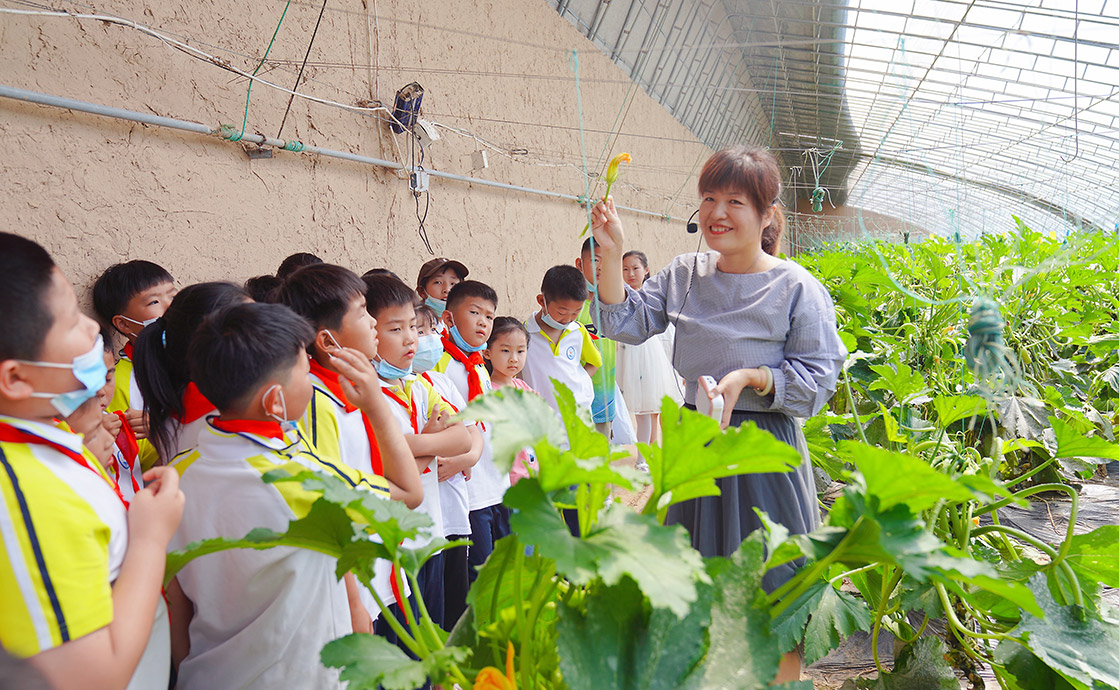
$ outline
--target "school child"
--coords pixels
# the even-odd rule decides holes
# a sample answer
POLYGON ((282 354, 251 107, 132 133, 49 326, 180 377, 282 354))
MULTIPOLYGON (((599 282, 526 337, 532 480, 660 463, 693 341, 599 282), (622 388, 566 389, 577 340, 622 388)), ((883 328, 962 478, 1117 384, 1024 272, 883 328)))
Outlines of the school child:
POLYGON ((142 477, 143 472, 140 466, 138 441, 123 412, 108 412, 107 408, 114 392, 116 363, 110 347, 106 346, 102 357, 107 369, 105 383, 88 405, 88 422, 75 421, 73 416, 67 421, 74 430, 83 434, 86 446, 97 455, 126 500, 130 500, 144 486, 142 477), (79 429, 79 425, 89 428, 89 432, 79 429), (95 436, 91 443, 91 435, 95 436), (104 454, 99 453, 103 448, 104 454))
POLYGON ((275 301, 274 294, 283 281, 272 275, 261 275, 249 278, 243 283, 243 288, 253 301, 266 303, 275 301))
MULTIPOLYGON (((468 480, 483 451, 484 441, 480 428, 475 423, 468 423, 467 428, 471 436, 471 446, 469 452, 455 456, 441 456, 436 459, 445 538, 449 540, 470 539, 468 480)), ((428 381, 456 412, 463 410, 467 403, 450 378, 444 373, 432 370, 444 354, 441 336, 436 326, 439 321, 431 306, 420 304, 416 309, 418 342, 413 360, 413 372, 428 381)), ((466 608, 466 598, 470 581, 470 569, 468 559, 468 546, 459 546, 443 550, 444 616, 445 628, 452 629, 466 608)))
POLYGON ((103 347, 96 322, 81 313, 73 288, 44 249, 28 239, 0 232, 0 324, 0 452, 0 624, 0 643, 7 652, 28 660, 58 690, 97 688, 165 688, 169 674, 168 616, 160 595, 167 544, 179 523, 184 502, 176 474, 167 468, 155 468, 144 475, 148 485, 134 496, 129 509, 96 458, 82 448, 82 439, 65 425, 51 420, 70 416, 105 384, 103 347))
POLYGON ((109 410, 124 412, 129 424, 140 439, 147 437, 147 422, 143 416, 144 402, 133 375, 133 347, 141 331, 162 316, 176 294, 173 278, 164 268, 150 261, 134 260, 111 266, 98 277, 92 288, 92 300, 95 313, 106 327, 111 327, 126 338, 126 342, 119 354, 120 360, 117 368, 116 385, 109 410))
MULTIPOLYGON (((291 520, 306 516, 317 496, 296 482, 264 483, 262 475, 278 468, 294 474, 308 470, 336 476, 352 486, 388 498, 389 487, 383 478, 358 472, 318 452, 293 426, 313 397, 306 348, 316 336, 309 323, 283 305, 248 303, 233 305, 208 317, 195 331, 188 354, 190 376, 203 396, 214 403, 218 414, 208 416, 196 448, 177 457, 173 464, 187 497, 184 518, 169 547, 176 550, 195 540, 217 537, 240 538, 258 526, 284 532, 291 520)), ((351 573, 337 579, 335 558, 295 546, 264 550, 238 549, 208 555, 185 565, 167 588, 173 618, 173 657, 178 666, 178 690, 201 688, 344 688, 337 671, 323 667, 319 655, 325 643, 354 631, 367 632, 373 628, 351 573)), ((362 356, 339 349, 333 363, 348 380, 347 395, 364 406, 379 390, 372 370, 362 356)))
MULTIPOLYGON (((682 394, 683 387, 679 385, 659 334, 637 345, 618 343, 617 381, 627 406, 635 415, 637 423, 637 441, 645 443, 655 443, 661 406, 665 395, 673 398, 679 405, 683 403, 682 394)), ((623 279, 628 286, 639 291, 650 275, 647 258, 643 252, 632 250, 623 255, 623 279)), ((640 470, 648 466, 643 459, 637 463, 640 470)))
POLYGON ((322 259, 313 254, 305 252, 299 252, 290 255, 283 260, 277 270, 276 277, 281 281, 285 280, 296 271, 306 266, 323 263, 322 259))
POLYGON ((556 408, 553 378, 568 386, 578 407, 590 411, 595 397, 591 377, 602 363, 601 355, 595 347, 588 330, 577 320, 588 294, 583 273, 575 266, 559 265, 551 268, 545 273, 537 300, 541 309, 525 322, 530 338, 522 378, 544 398, 552 407, 556 408))
MULTIPOLYGON (((493 389, 481 352, 486 347, 497 307, 497 295, 490 286, 477 281, 465 281, 455 285, 447 295, 447 307, 442 316, 446 329, 441 336, 445 353, 434 369, 446 374, 468 402, 493 389)), ((470 507, 471 545, 468 551, 471 582, 476 576, 476 571, 488 558, 496 541, 510 533, 508 509, 502 505, 503 496, 510 484, 508 474, 500 471, 493 463, 490 432, 482 425, 484 443, 481 457, 473 469, 467 484, 470 507)))
MULTIPOLYGON (((313 395, 300 423, 301 431, 324 456, 337 457, 350 468, 384 477, 390 488, 390 496, 414 509, 423 501, 423 489, 414 458, 384 396, 372 396, 369 410, 359 408, 347 398, 340 375, 332 363, 332 354, 344 348, 369 361, 377 355, 377 339, 373 320, 366 308, 366 284, 351 271, 340 266, 323 263, 305 267, 292 274, 273 294, 277 303, 286 305, 309 322, 316 334, 308 348, 313 395)), ((406 583, 399 580, 394 585, 389 562, 378 561, 374 567, 373 589, 382 602, 400 607, 407 595, 406 583)), ((381 612, 372 595, 363 589, 360 593, 372 619, 376 620, 381 612)))
POLYGON ((579 321, 591 336, 592 341, 601 356, 602 364, 592 376, 594 399, 591 407, 592 419, 599 431, 616 443, 623 444, 637 443, 626 402, 619 389, 616 378, 617 356, 617 342, 601 337, 591 315, 595 308, 595 284, 597 279, 600 250, 596 246, 593 255, 589 236, 582 245, 580 255, 574 263, 586 280, 588 295, 579 316, 579 321))
POLYGON ((191 381, 187 363, 187 355, 196 328, 209 315, 227 306, 247 301, 248 297, 241 287, 228 283, 213 282, 190 285, 179 292, 162 318, 143 331, 136 343, 135 377, 143 396, 149 427, 149 437, 161 463, 166 464, 177 454, 196 445, 199 433, 205 428, 205 417, 216 409, 191 381))
MULTIPOLYGON (((454 456, 469 452, 472 442, 469 433, 461 422, 450 420, 456 411, 433 389, 428 381, 413 374, 412 366, 417 344, 415 293, 403 283, 388 277, 367 278, 367 309, 376 322, 378 344, 375 366, 381 381, 382 390, 403 431, 421 472, 424 501, 417 509, 430 516, 433 522, 432 535, 443 536, 444 530, 436 456, 454 456)), ((440 625, 444 625, 443 564, 441 553, 435 555, 422 566, 416 578, 425 604, 433 620, 440 625)), ((427 544, 427 539, 416 539, 417 545, 427 544)))
MULTIPOLYGON (((518 376, 523 370, 528 347, 529 337, 528 330, 519 319, 507 317, 496 317, 486 348, 483 352, 494 388, 510 387, 535 394, 534 390, 518 376)), ((515 459, 510 472, 510 483, 515 484, 519 479, 529 476, 529 468, 536 471, 536 458, 531 448, 525 448, 515 459)))
POLYGON ((443 313, 447 306, 447 298, 450 291, 455 285, 465 280, 469 273, 468 269, 460 262, 443 258, 437 258, 427 261, 420 269, 417 280, 416 291, 425 304, 433 309, 437 317, 442 318, 443 313))

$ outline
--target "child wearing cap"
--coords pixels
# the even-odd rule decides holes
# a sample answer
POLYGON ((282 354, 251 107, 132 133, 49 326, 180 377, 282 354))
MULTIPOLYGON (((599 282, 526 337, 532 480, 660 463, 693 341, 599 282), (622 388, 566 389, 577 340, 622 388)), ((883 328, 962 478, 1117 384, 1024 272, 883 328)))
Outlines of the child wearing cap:
POLYGON ((469 274, 469 270, 460 262, 443 258, 435 258, 427 262, 421 267, 417 280, 416 291, 425 304, 433 309, 440 320, 447 305, 447 298, 454 285, 462 282, 469 274))

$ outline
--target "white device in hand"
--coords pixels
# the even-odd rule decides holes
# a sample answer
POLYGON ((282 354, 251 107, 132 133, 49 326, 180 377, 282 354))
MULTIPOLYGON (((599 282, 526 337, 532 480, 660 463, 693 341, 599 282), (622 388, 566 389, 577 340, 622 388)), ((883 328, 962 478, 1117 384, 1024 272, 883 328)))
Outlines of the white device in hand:
POLYGON ((715 391, 717 383, 713 377, 709 376, 700 376, 698 383, 698 393, 696 397, 696 408, 700 413, 715 419, 721 421, 723 415, 724 405, 724 399, 721 393, 715 393, 714 398, 711 397, 711 393, 715 391))

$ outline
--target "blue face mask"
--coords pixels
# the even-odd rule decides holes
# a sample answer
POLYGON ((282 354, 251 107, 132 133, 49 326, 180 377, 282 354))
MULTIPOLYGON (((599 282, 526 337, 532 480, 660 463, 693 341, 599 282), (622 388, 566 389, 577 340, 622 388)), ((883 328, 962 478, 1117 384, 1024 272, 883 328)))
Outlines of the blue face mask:
POLYGON ((544 308, 541 310, 540 315, 541 320, 549 327, 562 331, 566 329, 568 324, 561 323, 554 319, 547 311, 547 304, 545 300, 544 308))
POLYGON ((595 285, 590 282, 587 282, 586 285, 588 292, 592 298, 597 295, 597 289, 595 285))
POLYGON ((446 300, 441 300, 428 296, 424 302, 425 304, 435 311, 437 317, 441 317, 446 308, 446 300))
POLYGON ((412 370, 417 373, 422 373, 432 369, 443 355, 443 350, 442 341, 439 335, 434 333, 425 335, 419 337, 417 348, 412 364, 412 370))
POLYGON ((377 360, 373 362, 377 372, 380 377, 385 380, 396 380, 412 375, 412 367, 405 369, 398 368, 384 360, 377 360))
POLYGON ((95 396, 106 383, 107 368, 103 359, 104 342, 99 335, 90 351, 74 358, 71 364, 38 361, 16 360, 23 364, 49 368, 70 369, 83 387, 73 391, 62 393, 32 392, 31 398, 49 399, 62 418, 68 417, 84 403, 95 396))
POLYGON ((479 352, 487 347, 488 343, 484 343, 479 346, 472 346, 462 337, 461 333, 456 325, 452 325, 449 330, 452 340, 459 349, 467 353, 474 353, 479 352))

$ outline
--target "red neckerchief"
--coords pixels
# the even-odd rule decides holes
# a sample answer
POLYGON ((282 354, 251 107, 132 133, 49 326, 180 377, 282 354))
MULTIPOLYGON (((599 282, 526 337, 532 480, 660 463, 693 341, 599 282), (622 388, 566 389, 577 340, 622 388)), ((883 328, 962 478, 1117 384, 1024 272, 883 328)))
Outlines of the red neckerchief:
POLYGON ((132 360, 133 356, 133 346, 132 342, 127 342, 122 349, 120 353, 121 357, 127 359, 132 360))
MULTIPOLYGON (((406 394, 408 398, 402 398, 394 392, 388 387, 382 386, 382 390, 385 395, 409 412, 411 425, 415 434, 419 434, 418 423, 418 411, 413 396, 406 394)), ((401 387, 403 389, 404 385, 402 380, 401 387)))
MULTIPOLYGON (((63 445, 37 435, 31 432, 20 429, 6 422, 0 422, 0 442, 20 443, 46 445, 62 453, 78 464, 97 475, 101 479, 105 481, 105 475, 95 469, 82 454, 74 451, 63 445)), ((106 482, 112 489, 127 511, 129 505, 114 482, 110 480, 106 482)))
POLYGON ((193 382, 189 382, 186 387, 182 400, 184 412, 182 416, 179 420, 182 424, 189 424, 207 415, 216 410, 216 407, 201 393, 193 382))
POLYGON ((484 393, 478 368, 483 365, 483 358, 480 352, 466 354, 454 343, 448 333, 442 333, 442 340, 445 350, 457 361, 463 364, 466 370, 468 383, 468 402, 473 400, 484 393))
POLYGON ((268 438, 283 440, 284 436, 282 428, 279 422, 268 420, 226 420, 219 418, 214 418, 210 422, 214 428, 230 433, 245 433, 268 438))
MULTIPOLYGON (((122 411, 116 411, 112 413, 118 416, 122 422, 121 430, 116 439, 116 446, 131 467, 138 459, 138 442, 134 432, 130 426, 122 411)), ((139 492, 141 488, 136 480, 134 475, 130 472, 130 479, 135 493, 139 492)), ((117 479, 119 485, 119 475, 117 479)))
MULTIPOLYGON (((346 413, 351 413, 359 409, 349 402, 340 383, 339 374, 326 368, 313 358, 310 358, 310 372, 315 375, 343 406, 346 413)), ((379 476, 384 476, 383 463, 378 442, 367 415, 361 411, 361 417, 370 448, 371 467, 374 473, 379 476)))

